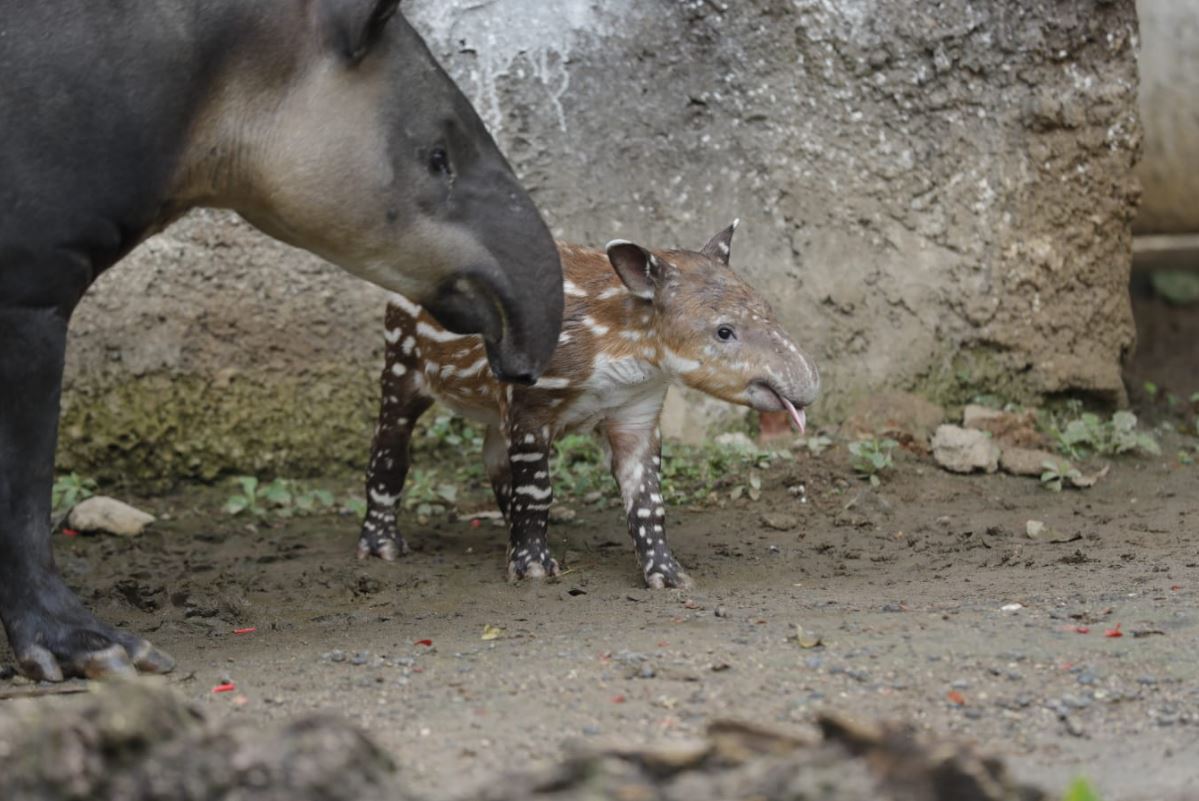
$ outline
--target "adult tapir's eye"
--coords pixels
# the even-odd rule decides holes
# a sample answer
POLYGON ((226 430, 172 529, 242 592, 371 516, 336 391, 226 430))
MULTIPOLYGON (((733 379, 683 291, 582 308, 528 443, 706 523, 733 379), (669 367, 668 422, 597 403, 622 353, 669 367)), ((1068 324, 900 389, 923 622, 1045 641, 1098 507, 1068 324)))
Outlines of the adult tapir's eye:
POLYGON ((735 333, 732 327, 726 325, 722 325, 717 328, 716 333, 717 338, 723 341, 729 341, 735 338, 735 333))
POLYGON ((432 149, 429 155, 429 167, 431 171, 445 175, 451 174, 451 168, 448 154, 444 147, 439 146, 432 149))

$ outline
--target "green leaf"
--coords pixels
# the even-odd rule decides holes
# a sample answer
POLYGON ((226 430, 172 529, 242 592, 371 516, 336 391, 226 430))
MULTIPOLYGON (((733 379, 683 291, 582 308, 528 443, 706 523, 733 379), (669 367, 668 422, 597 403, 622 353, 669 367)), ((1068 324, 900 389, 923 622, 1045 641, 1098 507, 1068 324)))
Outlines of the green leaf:
POLYGON ((457 498, 457 487, 452 484, 439 484, 436 490, 437 496, 449 503, 454 503, 457 498))
POLYGON ((334 495, 328 490, 318 490, 311 492, 313 498, 323 507, 331 507, 334 505, 335 501, 334 495))
POLYGON ((230 515, 236 515, 247 509, 250 504, 250 500, 246 496, 240 495, 234 495, 227 500, 222 510, 230 515))
POLYGON ((255 497, 259 482, 257 478, 252 476, 238 476, 235 480, 241 488, 244 495, 250 498, 255 497))
POLYGON ((1100 801, 1099 796, 1091 786, 1089 782, 1082 778, 1077 778, 1069 787, 1063 797, 1063 801, 1100 801))
POLYGON ((364 499, 356 497, 347 498, 343 505, 346 510, 357 517, 365 517, 367 510, 367 504, 364 499))
POLYGON ((1170 303, 1176 305, 1187 305, 1199 301, 1199 274, 1186 270, 1158 270, 1150 273, 1150 279, 1154 289, 1159 295, 1170 303))

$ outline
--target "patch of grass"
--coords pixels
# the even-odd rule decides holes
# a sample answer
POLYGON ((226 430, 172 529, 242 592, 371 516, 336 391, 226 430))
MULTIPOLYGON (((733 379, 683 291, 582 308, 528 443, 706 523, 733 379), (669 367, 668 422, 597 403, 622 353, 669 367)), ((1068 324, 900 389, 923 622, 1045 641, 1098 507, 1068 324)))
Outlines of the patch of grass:
POLYGON ((851 468, 862 478, 869 481, 871 485, 877 487, 881 482, 880 476, 884 471, 893 467, 892 451, 898 446, 898 442, 888 438, 880 439, 873 437, 848 444, 851 468))
POLYGON ((833 445, 833 441, 830 437, 820 434, 816 434, 799 439, 795 445, 796 449, 803 449, 815 456, 819 456, 825 451, 833 445))
POLYGON ((1079 401, 1068 401, 1062 411, 1049 412, 1042 416, 1042 426, 1060 452, 1073 460, 1082 461, 1094 455, 1113 456, 1139 451, 1153 455, 1160 455, 1160 445, 1152 434, 1138 429, 1138 418, 1129 411, 1117 411, 1107 421, 1095 413, 1082 411, 1079 401))
POLYGON ((83 478, 74 472, 57 477, 52 488, 52 513, 55 518, 61 517, 79 502, 93 496, 97 487, 96 481, 90 478, 83 478))
POLYGON ((234 480, 240 490, 229 497, 222 509, 231 515, 249 514, 260 519, 272 515, 283 517, 312 514, 331 509, 335 503, 333 494, 326 490, 307 487, 296 481, 278 478, 264 484, 255 476, 238 476, 234 480))

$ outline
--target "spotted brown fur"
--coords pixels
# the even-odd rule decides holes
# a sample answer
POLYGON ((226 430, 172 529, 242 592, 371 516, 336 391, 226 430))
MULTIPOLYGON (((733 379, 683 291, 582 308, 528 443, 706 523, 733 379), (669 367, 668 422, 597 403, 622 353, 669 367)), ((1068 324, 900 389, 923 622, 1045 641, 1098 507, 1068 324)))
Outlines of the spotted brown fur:
POLYGON ((561 335, 548 369, 533 387, 499 383, 489 370, 480 337, 453 335, 435 323, 426 311, 400 296, 393 296, 386 312, 386 361, 382 377, 382 405, 367 478, 368 510, 358 548, 359 558, 373 554, 391 560, 408 549, 396 525, 395 508, 408 470, 410 437, 416 421, 435 399, 453 411, 488 425, 483 456, 496 499, 509 525, 508 573, 512 579, 553 575, 560 569, 547 544, 548 511, 553 501, 548 459, 553 440, 563 433, 601 427, 614 478, 620 486, 630 532, 646 583, 651 587, 686 586, 690 581, 669 550, 665 533, 665 507, 661 494, 659 416, 668 386, 677 381, 719 398, 763 410, 799 409, 797 422, 819 391, 819 374, 777 322, 769 305, 727 266, 735 224, 721 232, 701 251, 651 251, 621 240, 609 244, 606 253, 568 244, 559 245, 565 276, 565 311, 561 335))

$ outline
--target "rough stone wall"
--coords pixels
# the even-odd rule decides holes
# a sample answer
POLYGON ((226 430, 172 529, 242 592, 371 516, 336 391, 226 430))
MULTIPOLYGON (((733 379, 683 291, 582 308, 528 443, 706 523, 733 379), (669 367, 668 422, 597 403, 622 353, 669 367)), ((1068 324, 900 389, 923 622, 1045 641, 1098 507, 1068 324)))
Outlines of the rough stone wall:
MULTIPOLYGON (((822 367, 827 394, 811 418, 832 419, 854 398, 884 385, 914 388, 948 402, 987 392, 1018 399, 1076 390, 1120 401, 1120 360, 1133 341, 1127 286, 1140 128, 1136 114, 1135 13, 1132 0, 1011 0, 982 3, 898 3, 887 0, 613 0, 602 4, 584 0, 412 0, 404 9, 478 106, 560 238, 599 245, 614 237, 695 248, 735 216, 744 221, 734 245, 734 265, 771 298, 781 316, 822 367)), ((381 294, 309 257, 266 240, 222 213, 193 216, 148 243, 105 278, 77 315, 63 445, 64 465, 102 474, 208 476, 229 469, 296 474, 364 463, 373 414, 374 376, 380 364, 381 294)))

